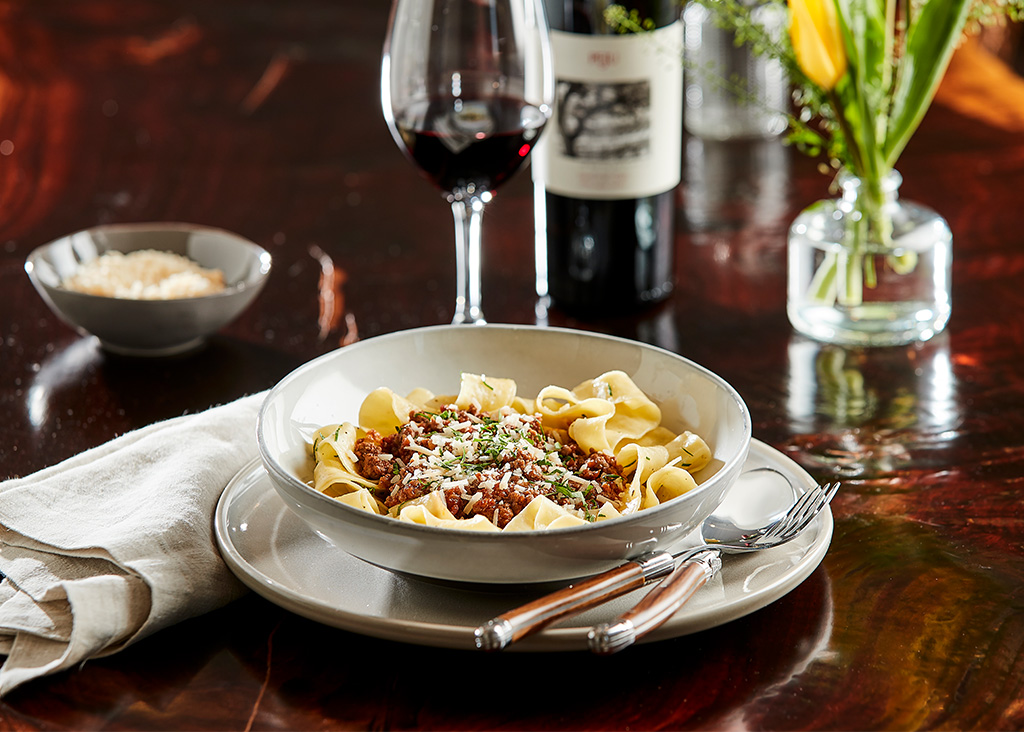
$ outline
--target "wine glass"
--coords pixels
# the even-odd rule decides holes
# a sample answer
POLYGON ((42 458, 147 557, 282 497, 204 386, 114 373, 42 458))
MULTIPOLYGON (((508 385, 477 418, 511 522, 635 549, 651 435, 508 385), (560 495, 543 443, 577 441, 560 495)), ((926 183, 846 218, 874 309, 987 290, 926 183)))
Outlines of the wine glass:
POLYGON ((451 204, 455 222, 457 285, 456 311, 452 323, 486 323, 481 307, 481 230, 484 205, 493 198, 495 189, 519 169, 538 140, 549 117, 553 101, 553 82, 547 23, 541 0, 393 0, 382 62, 382 108, 395 141, 451 204))

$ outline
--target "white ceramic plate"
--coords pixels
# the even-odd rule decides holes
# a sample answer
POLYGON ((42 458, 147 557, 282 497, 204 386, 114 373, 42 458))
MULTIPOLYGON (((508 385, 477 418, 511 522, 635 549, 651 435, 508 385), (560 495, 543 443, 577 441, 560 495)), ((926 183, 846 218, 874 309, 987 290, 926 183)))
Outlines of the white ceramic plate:
MULTIPOLYGON (((251 589, 281 607, 324 624, 375 637, 438 647, 474 649, 473 630, 479 625, 509 609, 538 596, 537 588, 493 589, 437 583, 395 574, 348 555, 316 534, 281 501, 258 459, 243 468, 222 494, 215 516, 216 538, 229 568, 251 589)), ((793 590, 818 566, 829 546, 833 529, 832 515, 827 508, 799 538, 784 546, 759 552, 724 557, 723 571, 645 642, 674 637, 713 627, 756 611, 793 590)), ((571 618, 520 641, 511 649, 541 651, 585 650, 587 633, 592 625, 610 620, 636 603, 647 589, 641 589, 571 618)), ((812 478, 787 456, 754 439, 745 468, 771 467, 783 473, 800 493, 814 485, 812 478)), ((759 480, 779 480, 771 472, 759 472, 735 484, 735 490, 756 491, 759 480)))

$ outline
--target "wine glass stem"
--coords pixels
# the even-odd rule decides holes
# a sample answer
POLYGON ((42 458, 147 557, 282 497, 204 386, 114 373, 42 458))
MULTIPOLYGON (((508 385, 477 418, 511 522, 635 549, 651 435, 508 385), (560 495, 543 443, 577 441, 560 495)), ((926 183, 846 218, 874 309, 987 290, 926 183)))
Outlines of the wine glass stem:
POLYGON ((477 196, 472 198, 452 201, 452 207, 455 223, 457 280, 456 312, 452 322, 456 324, 482 324, 486 322, 481 307, 481 237, 484 203, 477 196))

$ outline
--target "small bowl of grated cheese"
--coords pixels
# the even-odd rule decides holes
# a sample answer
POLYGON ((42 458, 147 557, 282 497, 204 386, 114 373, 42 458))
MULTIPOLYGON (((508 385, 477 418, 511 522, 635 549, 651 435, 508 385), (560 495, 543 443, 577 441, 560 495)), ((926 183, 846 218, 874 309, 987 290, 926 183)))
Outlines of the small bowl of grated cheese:
POLYGON ((233 233, 209 227, 177 223, 144 223, 100 226, 71 234, 35 249, 26 260, 25 269, 37 291, 58 317, 82 334, 95 336, 106 350, 131 356, 164 356, 182 353, 200 346, 206 338, 236 318, 260 292, 271 269, 271 257, 262 247, 233 233))

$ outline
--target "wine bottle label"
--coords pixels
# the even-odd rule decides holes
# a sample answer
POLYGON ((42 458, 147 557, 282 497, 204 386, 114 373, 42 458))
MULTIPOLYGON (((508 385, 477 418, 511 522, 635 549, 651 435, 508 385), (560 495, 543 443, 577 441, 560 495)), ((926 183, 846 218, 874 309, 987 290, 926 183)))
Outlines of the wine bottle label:
POLYGON ((677 22, 653 31, 633 34, 599 36, 551 30, 556 95, 554 114, 533 156, 533 177, 551 192, 571 197, 603 200, 652 196, 674 188, 681 179, 682 78, 682 22, 677 22))

